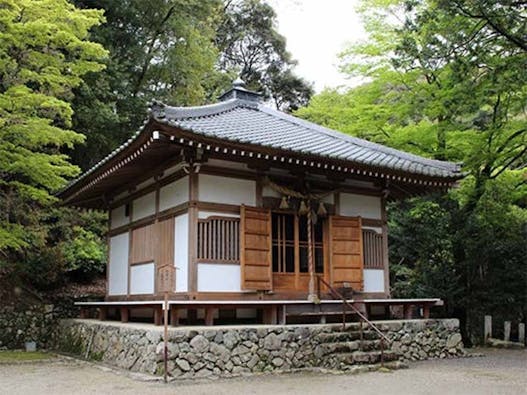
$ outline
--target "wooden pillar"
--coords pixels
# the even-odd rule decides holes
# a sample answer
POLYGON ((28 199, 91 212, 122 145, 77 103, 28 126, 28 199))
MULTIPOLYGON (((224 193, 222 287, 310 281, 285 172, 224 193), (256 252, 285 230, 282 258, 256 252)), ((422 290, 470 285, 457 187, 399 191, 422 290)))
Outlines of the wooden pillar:
POLYGON ((205 308, 205 325, 208 326, 213 326, 214 324, 214 314, 216 310, 216 309, 212 307, 209 307, 205 308))
POLYGON ((519 323, 518 328, 518 332, 519 342, 524 343, 524 345, 526 341, 525 334, 525 324, 523 323, 519 323))
POLYGON ((389 259, 388 236, 387 216, 386 205, 386 197, 381 198, 381 207, 382 229, 382 253, 383 259, 384 281, 384 293, 386 298, 390 298, 390 282, 389 259))
POLYGON ((105 306, 101 306, 100 308, 99 306, 98 316, 99 320, 104 321, 107 319, 107 307, 105 306))
POLYGON ((430 306, 428 305, 423 305, 423 318, 428 319, 429 319, 430 315, 430 306))
POLYGON ((510 341, 511 326, 511 322, 509 321, 505 321, 504 324, 504 340, 506 341, 510 341))
POLYGON ((404 319, 412 319, 412 306, 408 304, 404 304, 403 307, 403 311, 404 319))
POLYGON ((125 323, 129 321, 129 308, 127 307, 121 307, 120 310, 120 314, 121 322, 125 323))
POLYGON ((263 323, 269 325, 276 325, 277 323, 277 305, 273 305, 268 307, 264 308, 263 313, 263 323))
POLYGON ((83 307, 82 308, 81 306, 79 315, 81 319, 86 319, 87 317, 87 309, 83 307))
POLYGON ((487 314, 484 318, 484 341, 485 343, 489 340, 488 339, 492 337, 492 316, 488 315, 487 314))
POLYGON ((188 221, 189 226, 188 231, 188 288, 190 292, 197 292, 197 231, 198 215, 199 211, 197 207, 197 202, 199 198, 198 186, 199 188, 198 174, 194 172, 192 167, 189 174, 189 198, 188 221))
POLYGON ((195 324, 197 320, 197 310, 195 309, 188 309, 187 312, 187 324, 195 324))
POLYGON ((180 311, 176 306, 171 305, 170 308, 170 325, 173 326, 179 326, 180 314, 179 315, 180 311))
POLYGON ((154 309, 154 324, 157 326, 159 326, 163 324, 163 311, 162 306, 155 306, 154 309))
POLYGON ((281 325, 286 325, 286 305, 280 305, 282 306, 278 306, 278 324, 281 325))

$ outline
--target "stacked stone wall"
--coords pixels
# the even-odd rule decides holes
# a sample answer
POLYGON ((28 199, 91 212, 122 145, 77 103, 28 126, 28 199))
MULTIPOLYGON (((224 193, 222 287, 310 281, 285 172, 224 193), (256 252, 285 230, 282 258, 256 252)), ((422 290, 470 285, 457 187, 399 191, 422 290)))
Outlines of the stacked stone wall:
MULTIPOLYGON (((283 371, 323 367, 326 356, 318 334, 338 331, 341 327, 334 325, 285 325, 287 326, 201 327, 170 328, 168 348, 168 374, 178 378, 190 378, 214 376, 226 377, 248 373, 283 371)), ((55 346, 62 351, 89 357, 128 370, 152 374, 163 374, 163 328, 130 323, 103 322, 92 320, 62 320, 56 335, 55 346)), ((430 358, 442 358, 463 355, 458 319, 431 319, 424 320, 388 321, 376 322, 380 329, 393 341, 391 348, 407 360, 418 360, 430 358)))

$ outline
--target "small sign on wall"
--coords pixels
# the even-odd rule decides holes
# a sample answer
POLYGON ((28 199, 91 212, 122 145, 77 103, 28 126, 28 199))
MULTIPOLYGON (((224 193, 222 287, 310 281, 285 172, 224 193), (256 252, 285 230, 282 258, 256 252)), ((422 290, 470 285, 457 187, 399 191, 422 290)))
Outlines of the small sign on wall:
POLYGON ((157 282, 158 288, 158 292, 172 292, 174 289, 175 279, 175 275, 176 269, 172 266, 165 266, 158 269, 157 282))

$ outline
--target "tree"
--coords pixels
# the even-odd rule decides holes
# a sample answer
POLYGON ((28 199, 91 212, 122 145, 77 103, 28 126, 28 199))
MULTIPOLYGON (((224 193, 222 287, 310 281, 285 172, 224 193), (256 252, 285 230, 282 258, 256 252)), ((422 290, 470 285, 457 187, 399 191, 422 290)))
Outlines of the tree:
POLYGON ((448 281, 428 282, 439 274, 456 273, 450 277, 460 295, 449 302, 453 311, 464 323, 465 334, 473 339, 477 338, 483 313, 516 314, 510 318, 524 319, 527 315, 525 264, 525 238, 527 190, 527 119, 525 109, 527 89, 527 53, 523 45, 527 32, 525 12, 527 5, 522 2, 453 0, 379 0, 365 3, 362 9, 370 39, 350 48, 342 55, 342 70, 353 76, 362 76, 364 83, 343 93, 327 91, 313 98, 309 107, 298 112, 301 116, 330 125, 339 125, 344 131, 437 159, 462 161, 468 174, 461 186, 446 198, 434 198, 436 209, 427 212, 433 223, 422 222, 415 214, 430 208, 428 199, 391 206, 393 237, 397 274, 401 274, 405 282, 396 284, 396 290, 414 294, 422 292, 422 284, 437 285, 428 288, 428 292, 448 295, 453 284, 448 281), (421 243, 422 233, 434 234, 445 227, 451 231, 442 233, 445 243, 421 243), (497 304, 507 300, 508 311, 497 304), (396 264, 401 257, 406 257, 402 264, 396 264), (414 225, 422 228, 416 235, 414 225))
POLYGON ((95 10, 79 10, 65 0, 1 0, 0 5, 0 208, 0 266, 12 268, 15 263, 44 255, 50 236, 46 227, 42 225, 49 212, 49 207, 56 200, 52 193, 64 186, 66 179, 79 173, 79 169, 69 163, 67 156, 60 149, 83 141, 83 136, 71 129, 72 109, 70 103, 73 88, 80 85, 84 74, 101 70, 103 66, 99 61, 107 54, 102 46, 87 40, 89 29, 103 22, 103 12, 95 10))
POLYGON ((311 85, 301 78, 294 74, 293 69, 296 63, 286 49, 286 39, 276 31, 276 15, 272 7, 260 0, 229 0, 225 2, 223 15, 215 41, 220 52, 219 63, 220 69, 231 74, 238 74, 247 84, 252 89, 262 91, 265 98, 270 100, 280 109, 287 111, 292 111, 307 104, 313 93, 311 85))
POLYGON ((153 98, 177 105, 199 105, 207 100, 218 79, 214 66, 217 56, 213 41, 221 3, 217 0, 156 0, 147 2, 139 0, 74 0, 80 8, 96 8, 105 10, 106 23, 93 29, 91 39, 100 43, 109 50, 109 56, 105 62, 106 68, 103 72, 91 73, 84 78, 85 82, 76 89, 73 105, 75 112, 73 120, 74 128, 87 136, 86 145, 77 147, 72 153, 73 161, 86 170, 128 138, 144 121, 148 104, 153 98))

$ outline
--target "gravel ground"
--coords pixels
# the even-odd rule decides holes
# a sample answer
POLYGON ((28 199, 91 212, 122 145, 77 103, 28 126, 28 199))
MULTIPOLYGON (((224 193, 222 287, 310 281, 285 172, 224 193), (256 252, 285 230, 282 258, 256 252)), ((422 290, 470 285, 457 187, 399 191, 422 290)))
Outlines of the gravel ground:
POLYGON ((303 373, 275 375, 266 375, 229 379, 174 382, 167 385, 146 376, 136 375, 70 359, 61 359, 51 362, 12 364, 0 364, 0 394, 175 394, 229 394, 311 394, 340 393, 375 394, 527 394, 527 350, 502 350, 487 349, 478 351, 486 355, 481 357, 441 360, 433 360, 410 364, 410 369, 400 370, 388 373, 337 374, 303 373))

